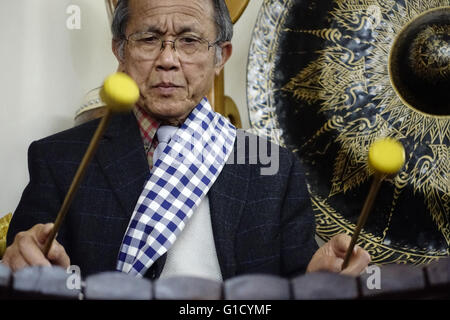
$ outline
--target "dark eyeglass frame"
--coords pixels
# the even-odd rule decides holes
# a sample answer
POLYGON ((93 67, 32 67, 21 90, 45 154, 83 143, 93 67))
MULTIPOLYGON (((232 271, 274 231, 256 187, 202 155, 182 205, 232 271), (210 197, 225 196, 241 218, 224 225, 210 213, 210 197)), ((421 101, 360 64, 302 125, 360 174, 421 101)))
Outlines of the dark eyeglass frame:
POLYGON ((187 38, 191 38, 200 42, 207 43, 209 52, 209 48, 216 46, 221 43, 219 41, 211 42, 208 40, 191 34, 181 35, 177 37, 173 40, 165 40, 159 35, 152 32, 140 31, 142 32, 136 32, 123 39, 128 42, 132 41, 135 42, 140 42, 147 38, 154 37, 158 39, 161 43, 160 51, 163 51, 165 47, 165 43, 168 42, 172 43, 172 48, 176 53, 176 44, 180 39, 187 38), (138 39, 132 39, 136 37, 138 39))

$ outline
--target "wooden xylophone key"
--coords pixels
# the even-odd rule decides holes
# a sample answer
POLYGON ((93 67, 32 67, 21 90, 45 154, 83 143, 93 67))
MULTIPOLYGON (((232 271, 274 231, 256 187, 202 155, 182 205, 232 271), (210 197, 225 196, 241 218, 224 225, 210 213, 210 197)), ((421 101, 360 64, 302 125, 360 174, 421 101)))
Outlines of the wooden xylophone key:
POLYGON ((426 293, 426 284, 424 272, 422 267, 406 264, 390 264, 377 267, 380 271, 377 273, 363 273, 359 278, 362 295, 362 299, 406 299, 423 297, 426 293), (378 285, 374 283, 378 281, 378 285))
POLYGON ((5 299, 9 298, 10 289, 12 273, 10 269, 6 266, 1 263, 0 264, 0 299, 5 299))
POLYGON ((250 274, 236 277, 229 279, 224 282, 224 300, 286 300, 290 299, 290 284, 288 279, 282 278, 272 275, 255 274, 255 275, 250 274))
POLYGON ((81 291, 80 288, 72 288, 68 286, 68 280, 71 274, 66 272, 66 270, 60 267, 50 267, 34 266, 25 268, 24 268, 14 273, 12 279, 12 288, 11 297, 14 299, 50 299, 79 300, 81 291))
POLYGON ((432 295, 437 298, 441 298, 450 299, 450 258, 441 258, 440 260, 432 263, 428 265, 423 269, 425 269, 427 284, 432 295))
POLYGON ((309 273, 295 278, 291 280, 291 283, 293 295, 292 299, 299 300, 349 300, 358 299, 359 295, 357 278, 328 272, 315 272, 313 273, 309 273))
POLYGON ((152 287, 152 283, 150 280, 137 278, 127 274, 118 272, 105 272, 99 274, 88 276, 83 287, 83 297, 87 300, 149 300, 153 299, 152 287))
POLYGON ((161 300, 222 300, 222 283, 218 281, 202 278, 187 276, 183 277, 174 277, 159 279, 154 282, 154 299, 161 300))

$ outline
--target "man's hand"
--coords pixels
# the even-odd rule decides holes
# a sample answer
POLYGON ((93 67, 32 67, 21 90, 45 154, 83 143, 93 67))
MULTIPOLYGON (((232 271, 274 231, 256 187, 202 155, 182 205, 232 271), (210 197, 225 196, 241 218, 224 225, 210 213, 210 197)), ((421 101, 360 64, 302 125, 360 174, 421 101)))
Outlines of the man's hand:
POLYGON ((358 246, 354 247, 349 263, 346 269, 342 270, 342 267, 347 249, 350 244, 352 238, 344 234, 340 234, 335 236, 315 252, 307 268, 307 272, 325 271, 336 272, 347 275, 358 276, 368 265, 371 260, 370 256, 367 251, 358 246))
POLYGON ((65 268, 70 267, 70 260, 63 246, 54 240, 47 257, 45 257, 42 251, 46 241, 53 226, 53 222, 46 224, 38 224, 27 231, 18 233, 15 238, 13 243, 6 250, 2 261, 5 265, 9 266, 12 271, 16 271, 27 266, 45 266, 58 265, 65 268))

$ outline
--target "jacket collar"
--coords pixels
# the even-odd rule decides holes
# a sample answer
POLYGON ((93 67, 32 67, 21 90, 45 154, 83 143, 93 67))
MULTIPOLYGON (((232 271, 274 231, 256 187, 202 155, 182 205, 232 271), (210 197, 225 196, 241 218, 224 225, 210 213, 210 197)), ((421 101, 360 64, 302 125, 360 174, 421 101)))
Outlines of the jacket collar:
POLYGON ((131 217, 133 211, 138 198, 142 190, 143 186, 149 175, 150 171, 138 125, 136 119, 133 114, 131 112, 123 114, 116 114, 112 116, 111 120, 97 151, 96 158, 98 162, 109 182, 115 194, 119 200, 123 208, 124 215, 131 217))

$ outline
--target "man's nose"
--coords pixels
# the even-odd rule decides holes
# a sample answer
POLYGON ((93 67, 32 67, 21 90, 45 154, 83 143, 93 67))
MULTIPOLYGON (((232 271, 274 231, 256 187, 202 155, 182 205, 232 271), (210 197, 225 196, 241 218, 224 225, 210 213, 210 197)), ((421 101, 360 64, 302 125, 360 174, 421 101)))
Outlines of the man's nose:
POLYGON ((155 62, 156 62, 156 68, 159 70, 169 71, 172 70, 177 70, 180 66, 180 61, 177 53, 173 46, 173 42, 167 41, 165 41, 161 50, 155 62))

